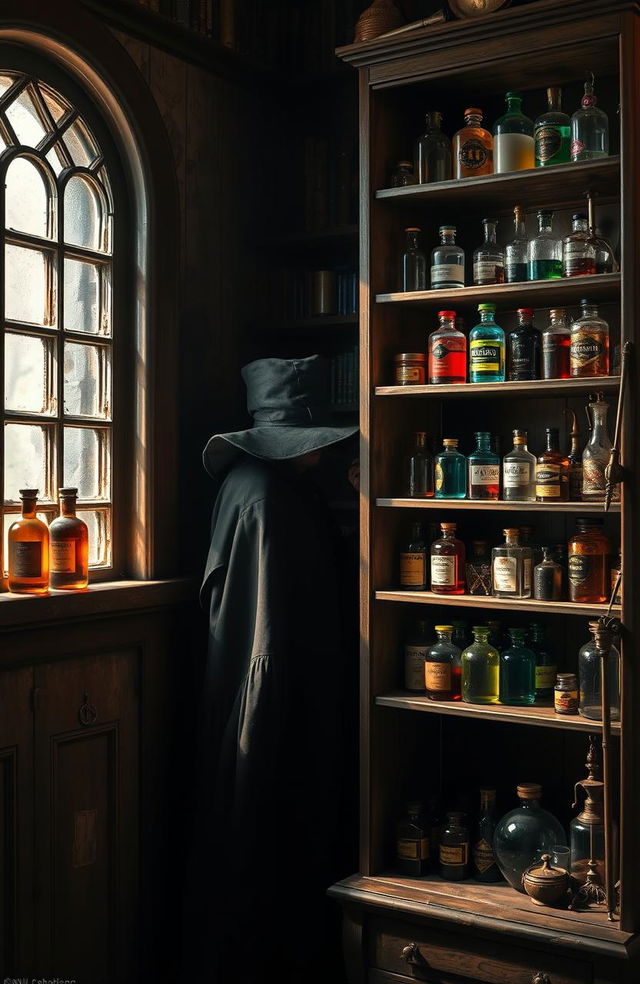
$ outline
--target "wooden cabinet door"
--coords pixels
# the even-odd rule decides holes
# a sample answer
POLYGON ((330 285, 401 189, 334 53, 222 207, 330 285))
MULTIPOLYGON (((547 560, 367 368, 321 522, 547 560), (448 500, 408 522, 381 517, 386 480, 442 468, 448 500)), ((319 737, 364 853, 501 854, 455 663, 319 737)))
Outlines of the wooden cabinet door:
POLYGON ((132 935, 136 924, 138 885, 138 683, 140 654, 135 646, 78 658, 67 658, 34 669, 39 700, 35 719, 36 897, 37 975, 70 975, 86 984, 104 984, 137 979, 132 935))

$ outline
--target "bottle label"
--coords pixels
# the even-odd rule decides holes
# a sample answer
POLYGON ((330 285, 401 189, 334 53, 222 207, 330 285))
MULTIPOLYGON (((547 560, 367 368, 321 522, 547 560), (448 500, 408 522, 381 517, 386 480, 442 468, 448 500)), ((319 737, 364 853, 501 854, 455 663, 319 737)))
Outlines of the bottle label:
POLYGON ((431 283, 433 287, 440 284, 455 283, 464 284, 464 267, 460 264, 440 264, 431 266, 431 283))
POLYGON ((420 587, 425 586, 426 557, 424 552, 404 553, 400 554, 400 582, 402 587, 420 587))
POLYGON ((582 492, 586 494, 600 493, 604 495, 606 487, 605 470, 605 463, 591 458, 585 458, 583 461, 583 479, 582 492))
POLYGON ((495 856, 492 847, 484 838, 474 844, 473 851, 473 857, 474 865, 478 872, 483 873, 489 870, 495 863, 495 856))
POLYGON ((593 568, 593 560, 589 555, 577 554, 573 554, 569 557, 568 564, 568 574, 570 582, 574 585, 578 586, 584 583, 591 575, 593 568))
POLYGON ((431 557, 431 579, 432 585, 451 587, 456 587, 456 558, 453 556, 436 555, 431 557))
POLYGON ((477 171, 487 164, 489 157, 487 149, 481 141, 475 138, 471 138, 465 142, 461 146, 458 153, 458 162, 463 170, 477 171))
POLYGON ((485 339, 475 339, 470 342, 470 371, 475 374, 490 373, 496 373, 500 371, 502 358, 502 347, 500 343, 485 339))
POLYGON ((451 689, 451 667, 450 663, 438 662, 429 662, 428 657, 424 667, 425 671, 425 676, 426 690, 432 692, 449 692, 451 689))
POLYGON ((436 463, 434 471, 435 483, 435 487, 437 491, 441 491, 444 485, 444 472, 441 465, 438 463, 436 463))
POLYGON ((514 488, 525 487, 530 484, 530 464, 526 462, 503 461, 503 480, 504 488, 514 488))
POLYGON ((547 125, 538 128, 535 133, 535 154, 537 159, 545 163, 551 161, 558 153, 562 146, 562 134, 557 128, 551 125, 547 125))
POLYGON ((404 649, 404 667, 405 689, 416 692, 423 692, 425 688, 425 660, 428 650, 426 646, 415 646, 407 644, 404 649))
POLYGON ((602 334, 591 334, 585 331, 581 331, 572 336, 570 348, 570 360, 572 374, 576 375, 587 366, 596 368, 600 374, 606 374, 606 348, 602 334))
POLYGON ((533 371, 534 367, 533 350, 531 343, 527 340, 516 337, 510 339, 510 361, 513 370, 521 372, 526 371, 533 371))
POLYGON ((431 378, 440 378, 453 376, 459 371, 457 367, 452 364, 456 355, 465 355, 466 347, 466 340, 463 338, 448 338, 444 339, 438 339, 431 349, 431 357, 429 371, 431 378))
POLYGON ((531 590, 531 582, 532 562, 530 558, 523 558, 523 588, 525 592, 531 590))
POLYGON ((514 592, 517 590, 517 559, 514 557, 502 556, 494 557, 493 564, 493 576, 494 588, 499 591, 514 592))
POLYGON ((426 860, 429 856, 429 842, 428 838, 415 839, 401 838, 397 842, 397 857, 402 859, 413 860, 426 860))
POLYGON ((536 497, 544 499, 552 499, 561 497, 561 466, 554 464, 545 463, 545 464, 536 466, 536 497))
POLYGON ((495 281, 498 277, 498 271, 503 270, 503 265, 495 261, 477 261, 473 263, 474 281, 495 281))
POLYGON ((578 713, 578 708, 579 694, 577 690, 554 690, 554 709, 559 713, 578 713))
POLYGON ((574 162, 585 150, 585 146, 583 142, 577 139, 574 139, 571 144, 571 155, 574 162))
POLYGON ((71 573, 76 571, 76 544, 74 540, 51 540, 50 547, 50 571, 57 573, 71 573))
POLYGON ((424 370, 419 367, 413 367, 399 365, 395 367, 395 379, 396 383, 401 384, 413 383, 416 384, 424 383, 424 370))
POLYGON ((557 675, 557 665, 544 665, 542 666, 536 666, 535 673, 535 686, 537 690, 549 690, 553 689, 557 675))
POLYGON ((9 571, 12 576, 20 578, 40 578, 42 574, 42 544, 37 541, 11 541, 9 545, 9 571))
POLYGON ((477 465, 471 464, 469 468, 470 485, 485 486, 498 485, 500 468, 498 464, 477 465))
POLYGON ((439 849, 440 863, 444 865, 455 866, 466 866, 468 862, 469 852, 469 844, 467 842, 457 845, 445 845, 441 843, 439 849))

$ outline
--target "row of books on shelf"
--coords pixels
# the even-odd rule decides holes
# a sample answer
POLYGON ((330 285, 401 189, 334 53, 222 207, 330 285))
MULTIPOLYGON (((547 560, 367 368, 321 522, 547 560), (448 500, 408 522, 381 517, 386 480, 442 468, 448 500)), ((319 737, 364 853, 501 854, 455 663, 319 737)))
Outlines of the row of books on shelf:
POLYGON ((269 310, 278 311, 285 319, 292 320, 326 316, 340 316, 349 317, 357 314, 358 304, 358 275, 356 270, 344 267, 334 269, 306 270, 285 268, 274 271, 267 283, 267 306, 269 310))
POLYGON ((354 345, 352 349, 342 352, 331 357, 330 362, 330 397, 332 407, 340 409, 357 406, 358 400, 358 347, 354 345))
POLYGON ((302 176, 303 186, 302 190, 304 226, 306 231, 319 231, 329 228, 346 226, 357 223, 359 200, 357 145, 352 141, 347 145, 332 137, 314 134, 305 136, 303 148, 303 156, 297 172, 302 176))

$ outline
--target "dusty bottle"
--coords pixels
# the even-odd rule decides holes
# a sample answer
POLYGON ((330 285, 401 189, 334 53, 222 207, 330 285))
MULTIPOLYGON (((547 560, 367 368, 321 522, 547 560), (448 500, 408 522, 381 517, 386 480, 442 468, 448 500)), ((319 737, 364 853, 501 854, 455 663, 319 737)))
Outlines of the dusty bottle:
POLYGON ((542 379, 548 379, 570 378, 570 354, 571 332, 566 320, 566 310, 561 308, 550 309, 550 324, 542 330, 542 379))
POLYGON ((568 552, 569 597, 571 601, 589 604, 603 604, 609 600, 610 588, 610 568, 611 546, 610 542, 603 532, 603 520, 597 517, 578 517, 576 521, 577 531, 569 541, 568 552))
POLYGON ((431 591, 438 594, 463 594, 465 590, 465 550, 464 543, 456 537, 457 523, 440 523, 442 536, 431 544, 431 591))
POLYGON ((89 553, 88 528, 85 522, 76 516, 77 488, 61 488, 59 492, 60 498, 60 516, 52 521, 49 529, 50 539, 50 587, 57 589, 76 590, 86 588, 88 584, 88 559, 89 553))
POLYGON ((36 512, 38 489, 21 489, 19 493, 22 503, 22 515, 8 527, 8 588, 12 593, 43 594, 47 592, 49 581, 49 531, 47 525, 37 518, 36 512))
POLYGON ((538 600, 547 601, 558 601, 563 599, 563 574, 562 567, 556 562, 552 548, 543 546, 543 559, 541 563, 535 566, 533 578, 533 597, 538 600))
POLYGON ((457 811, 447 812, 445 824, 441 832, 440 845, 440 873, 442 878, 455 881, 466 879, 470 872, 470 836, 464 813, 457 811))
POLYGON ((431 255, 430 283, 432 289, 447 289, 465 287, 465 252, 456 242, 456 227, 449 225, 439 227, 440 244, 433 249, 431 255))
POLYGON ((570 277, 596 274, 596 249, 594 241, 589 231, 588 217, 582 213, 577 213, 572 216, 572 233, 563 240, 563 277, 570 277))
POLYGON ((481 126, 482 120, 482 110, 475 108, 469 108, 464 111, 465 126, 455 134, 452 144, 455 174, 456 178, 476 177, 493 173, 493 136, 481 126))
POLYGON ((452 176, 452 158, 451 143, 449 139, 441 130, 442 116, 438 111, 427 112, 425 132, 419 137, 416 146, 416 161, 415 174, 419 183, 429 183, 449 180, 452 176))
POLYGON ((597 306, 587 299, 581 300, 582 316, 574 321, 571 327, 570 358, 570 370, 571 376, 580 378, 598 376, 605 376, 609 374, 609 327, 607 322, 599 316, 597 306))
POLYGON ((427 587, 427 549, 422 524, 418 523, 412 523, 410 529, 410 533, 400 552, 400 585, 403 590, 425 591, 427 587))
POLYGON ((432 498, 434 494, 433 481, 433 461, 427 447, 426 440, 427 436, 425 432, 416 432, 414 438, 414 446, 407 463, 406 495, 410 498, 417 498, 421 499, 432 498))

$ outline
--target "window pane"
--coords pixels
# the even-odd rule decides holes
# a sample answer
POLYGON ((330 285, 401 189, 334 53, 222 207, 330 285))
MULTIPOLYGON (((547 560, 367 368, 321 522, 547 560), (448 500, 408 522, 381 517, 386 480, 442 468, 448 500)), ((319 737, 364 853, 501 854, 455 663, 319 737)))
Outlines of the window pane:
POLYGON ((46 159, 51 166, 57 177, 64 167, 68 166, 62 155, 58 151, 59 144, 57 142, 48 152, 46 155, 46 159))
POLYGON ((15 80, 12 76, 2 75, 0 77, 0 96, 3 96, 7 90, 8 90, 15 80))
POLYGON ((66 342, 64 352, 64 412, 71 415, 107 418, 109 414, 110 390, 109 372, 110 368, 109 359, 110 354, 105 347, 78 343, 66 342))
POLYGON ((88 167, 98 156, 98 151, 94 142, 87 128, 80 120, 77 120, 65 131, 63 139, 73 161, 76 165, 88 167))
POLYGON ((76 514, 88 525, 89 551, 89 567, 105 566, 110 562, 111 514, 109 509, 98 509, 94 510, 78 509, 76 514))
POLYGON ((5 314, 8 319, 38 325, 48 325, 54 323, 53 312, 55 308, 53 292, 53 270, 51 262, 51 255, 40 250, 8 245, 5 248, 5 314))
POLYGON ((9 166, 6 177, 6 224, 7 228, 45 238, 49 236, 48 222, 49 206, 48 192, 40 170, 33 162, 25 158, 16 158, 9 166))
POLYGON ((78 497, 85 500, 90 499, 108 498, 110 489, 109 472, 109 459, 107 446, 108 436, 106 432, 86 428, 64 427, 64 470, 63 481, 65 486, 74 486, 78 488, 78 497))
MULTIPOLYGON (((70 331, 81 331, 94 334, 109 334, 108 294, 101 305, 100 292, 100 268, 89 262, 66 258, 64 262, 65 283, 64 288, 64 316, 65 328, 70 331)), ((103 278, 107 271, 103 271, 103 278)))
POLYGON ((78 175, 70 178, 65 190, 64 219, 64 234, 65 242, 74 245, 87 247, 96 250, 102 250, 101 231, 102 205, 96 192, 87 180, 78 175))
POLYGON ((22 145, 35 147, 43 139, 47 132, 41 120, 32 96, 27 87, 10 105, 6 111, 6 115, 16 133, 18 140, 22 145))
POLYGON ((59 94, 53 92, 44 86, 39 85, 40 92, 56 124, 70 108, 69 104, 65 102, 59 94))
POLYGON ((7 332, 5 338, 5 408, 9 410, 45 414, 55 413, 55 359, 52 339, 45 339, 7 332))
POLYGON ((48 428, 35 425, 10 423, 5 425, 4 501, 19 502, 19 488, 38 488, 40 499, 50 499, 53 480, 49 465, 51 458, 49 444, 50 433, 48 428))

